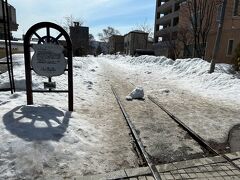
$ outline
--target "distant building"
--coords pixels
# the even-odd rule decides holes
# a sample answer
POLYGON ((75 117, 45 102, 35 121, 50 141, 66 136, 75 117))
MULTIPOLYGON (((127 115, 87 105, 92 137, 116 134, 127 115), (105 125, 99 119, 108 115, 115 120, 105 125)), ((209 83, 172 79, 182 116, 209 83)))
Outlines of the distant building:
POLYGON ((73 47, 73 55, 76 56, 83 56, 88 54, 89 52, 89 29, 88 27, 84 27, 79 25, 79 22, 74 22, 74 26, 71 26, 70 29, 70 37, 72 41, 73 47))
POLYGON ((122 53, 124 52, 124 36, 118 35, 114 35, 110 37, 109 40, 109 50, 110 54, 114 54, 119 52, 122 53))
MULTIPOLYGON (((8 7, 10 26, 10 31, 17 31, 18 27, 17 21, 16 18, 16 9, 12 6, 9 4, 6 6, 8 7)), ((4 39, 4 33, 5 35, 4 31, 3 18, 3 14, 2 1, 0 1, 0 39, 4 39)), ((12 35, 11 34, 11 39, 13 39, 12 35)), ((6 15, 6 10, 5 13, 6 15)))
POLYGON ((136 49, 147 49, 148 47, 148 33, 142 31, 136 30, 130 32, 124 36, 124 50, 126 54, 130 55, 134 55, 136 49))
MULTIPOLYGON (((23 53, 24 52, 23 41, 22 40, 20 41, 15 41, 13 40, 11 41, 12 53, 23 53)), ((0 40, 0 50, 5 49, 5 40, 0 40)))
POLYGON ((92 41, 91 40, 89 47, 90 45, 90 49, 89 54, 94 55, 103 54, 107 54, 108 52, 108 46, 106 42, 94 41, 96 40, 92 41))

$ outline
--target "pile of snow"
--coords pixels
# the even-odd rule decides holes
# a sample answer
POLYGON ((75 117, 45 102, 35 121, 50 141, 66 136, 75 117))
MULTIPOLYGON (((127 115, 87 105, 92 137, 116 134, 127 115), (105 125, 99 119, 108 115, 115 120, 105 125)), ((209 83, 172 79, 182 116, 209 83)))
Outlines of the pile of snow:
MULTIPOLYGON (((233 101, 240 104, 240 79, 234 72, 231 65, 227 64, 216 64, 215 73, 209 74, 210 63, 204 60, 198 58, 188 59, 178 59, 174 61, 163 56, 158 57, 145 55, 137 57, 125 56, 118 55, 116 56, 108 55, 107 58, 112 60, 123 68, 125 68, 131 71, 136 71, 138 75, 137 80, 142 79, 140 80, 144 81, 144 77, 140 74, 146 74, 152 78, 154 78, 156 82, 156 86, 151 88, 157 89, 157 81, 165 80, 169 83, 172 83, 180 88, 191 91, 193 93, 199 94, 203 96, 218 99, 233 101)), ((146 81, 150 77, 145 77, 146 81)), ((137 82, 139 84, 143 82, 137 82)))
POLYGON ((127 96, 126 97, 127 100, 139 99, 143 99, 144 97, 144 91, 142 87, 139 86, 137 87, 127 96))

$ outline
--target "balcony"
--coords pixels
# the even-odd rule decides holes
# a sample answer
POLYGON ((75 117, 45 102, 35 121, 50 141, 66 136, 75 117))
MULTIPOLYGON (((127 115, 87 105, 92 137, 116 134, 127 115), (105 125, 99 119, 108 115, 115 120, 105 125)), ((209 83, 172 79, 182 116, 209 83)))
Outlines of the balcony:
POLYGON ((172 8, 175 3, 174 1, 170 1, 168 2, 167 2, 158 7, 157 11, 161 13, 172 12, 172 8))
POLYGON ((162 29, 160 29, 160 30, 156 32, 156 36, 159 37, 163 37, 171 33, 177 32, 179 29, 178 25, 177 25, 173 27, 169 27, 162 29))
POLYGON ((156 23, 159 25, 164 25, 171 24, 171 20, 177 17, 179 17, 179 11, 174 12, 172 13, 159 18, 156 23))

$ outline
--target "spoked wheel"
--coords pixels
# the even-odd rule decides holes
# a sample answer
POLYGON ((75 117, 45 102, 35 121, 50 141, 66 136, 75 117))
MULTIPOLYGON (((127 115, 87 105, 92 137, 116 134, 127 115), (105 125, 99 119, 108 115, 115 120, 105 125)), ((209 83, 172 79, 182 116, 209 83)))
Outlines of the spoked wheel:
MULTIPOLYGON (((46 35, 42 36, 40 36, 36 31, 32 34, 35 35, 38 39, 38 44, 43 44, 48 43, 55 44, 59 44, 59 40, 63 35, 59 30, 59 34, 55 37, 54 36, 49 33, 51 33, 50 28, 52 27, 46 27, 46 35)), ((57 29, 53 28, 51 28, 55 30, 57 29)), ((43 27, 42 29, 44 29, 43 27)))

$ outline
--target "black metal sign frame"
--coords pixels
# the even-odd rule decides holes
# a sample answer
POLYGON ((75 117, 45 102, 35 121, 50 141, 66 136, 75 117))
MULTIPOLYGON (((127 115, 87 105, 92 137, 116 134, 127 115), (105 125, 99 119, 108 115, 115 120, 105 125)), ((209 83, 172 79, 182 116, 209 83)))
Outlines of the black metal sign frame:
POLYGON ((10 23, 9 14, 8 1, 6 0, 1 0, 2 8, 2 12, 3 18, 0 22, 1 23, 3 24, 4 34, 5 48, 6 58, 6 62, 0 62, 0 64, 7 65, 8 74, 9 78, 9 82, 10 86, 9 88, 1 88, 0 91, 11 91, 12 95, 15 91, 15 86, 13 70, 12 53, 11 40, 10 23))
MULTIPOLYGON (((27 104, 32 106, 33 102, 33 93, 68 93, 68 103, 69 111, 73 111, 73 75, 72 54, 72 43, 70 38, 67 32, 61 27, 53 23, 49 22, 41 22, 32 26, 27 32, 24 38, 24 48, 25 64, 26 86, 27 100, 27 104), (59 39, 63 36, 65 40, 67 45, 66 44, 67 62, 67 69, 64 70, 68 72, 68 90, 51 90, 53 89, 45 90, 33 90, 32 87, 32 71, 33 69, 31 63, 31 55, 30 51, 31 45, 32 47, 31 40, 33 35, 35 35, 38 39, 38 44, 50 43, 55 44, 59 44, 59 39), (50 29, 56 30, 60 33, 55 37, 50 34, 50 29), (43 30, 41 29, 46 30, 46 35, 42 36, 37 33, 38 30, 43 30)), ((48 78, 48 82, 51 82, 51 78, 48 78)))

